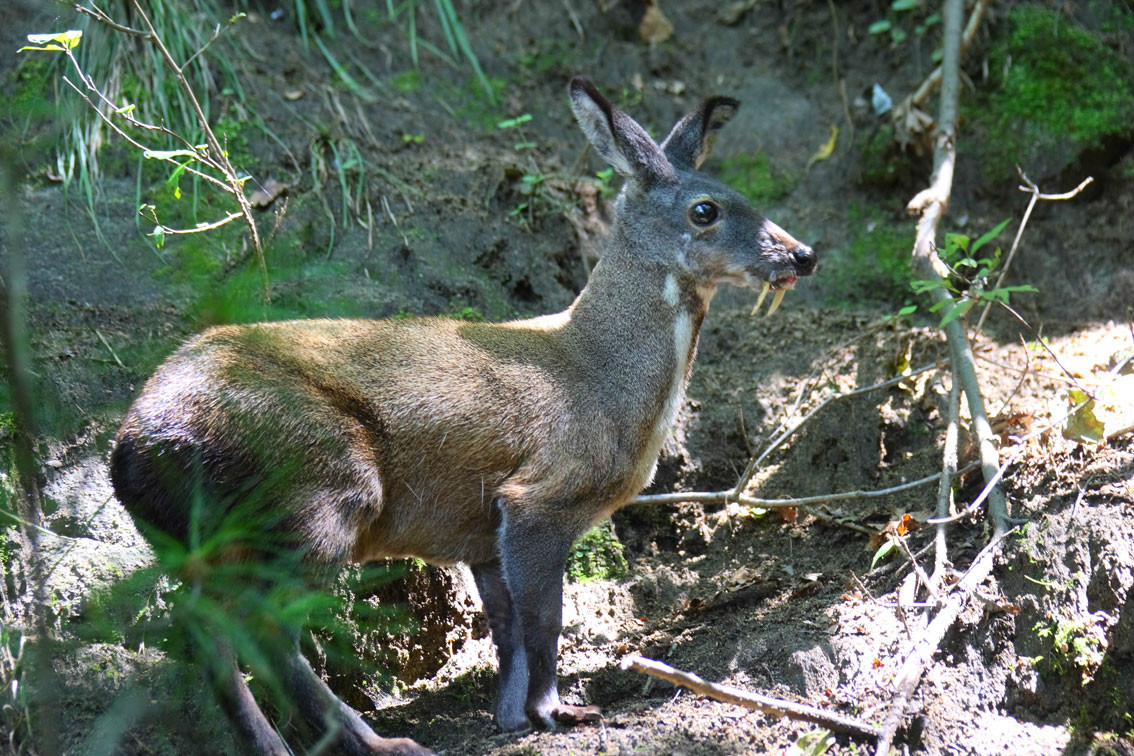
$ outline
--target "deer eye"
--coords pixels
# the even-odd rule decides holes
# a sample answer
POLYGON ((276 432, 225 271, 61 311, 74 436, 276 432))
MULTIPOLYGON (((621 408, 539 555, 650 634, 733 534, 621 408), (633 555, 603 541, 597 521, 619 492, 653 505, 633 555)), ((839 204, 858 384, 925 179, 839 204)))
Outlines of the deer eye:
POLYGON ((702 226, 707 226, 715 222, 719 216, 719 209, 715 204, 705 201, 696 203, 691 209, 689 214, 691 220, 695 225, 702 226))

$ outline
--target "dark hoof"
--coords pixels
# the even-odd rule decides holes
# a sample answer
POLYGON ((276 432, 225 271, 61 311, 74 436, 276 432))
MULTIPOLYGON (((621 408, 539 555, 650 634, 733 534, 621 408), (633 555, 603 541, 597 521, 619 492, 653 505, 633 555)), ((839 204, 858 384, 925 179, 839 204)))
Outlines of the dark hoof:
POLYGON ((603 720, 600 708, 596 706, 576 706, 565 704, 561 704, 553 710, 552 715, 555 721, 560 724, 570 726, 598 723, 603 720))
POLYGON ((421 746, 411 739, 405 738, 383 738, 380 743, 372 749, 373 756, 437 756, 433 751, 421 746))

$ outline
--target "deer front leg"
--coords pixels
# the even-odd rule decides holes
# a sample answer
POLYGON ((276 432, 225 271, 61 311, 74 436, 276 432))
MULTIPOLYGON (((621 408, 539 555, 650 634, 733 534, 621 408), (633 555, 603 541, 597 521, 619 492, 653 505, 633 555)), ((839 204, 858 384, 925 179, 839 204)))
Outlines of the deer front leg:
POLYGON ((508 589, 499 559, 489 563, 473 566, 472 571, 485 611, 497 651, 499 671, 498 696, 495 713, 497 726, 506 731, 517 730, 528 726, 529 722, 525 709, 525 701, 528 689, 528 672, 521 621, 508 589))
POLYGON ((518 508, 504 514, 499 535, 499 547, 504 580, 513 604, 512 617, 520 623, 528 678, 524 709, 528 718, 536 728, 553 728, 555 723, 572 724, 600 719, 598 707, 569 705, 560 703, 557 686, 557 648, 561 627, 562 603, 562 583, 567 555, 575 535, 560 519, 527 509, 518 508))

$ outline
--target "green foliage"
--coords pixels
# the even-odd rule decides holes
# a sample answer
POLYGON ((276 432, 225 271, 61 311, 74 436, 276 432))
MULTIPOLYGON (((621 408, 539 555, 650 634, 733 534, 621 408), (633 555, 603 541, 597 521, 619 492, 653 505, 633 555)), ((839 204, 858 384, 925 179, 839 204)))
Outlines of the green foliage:
POLYGON ((475 307, 469 306, 459 306, 445 316, 454 319, 469 322, 484 322, 486 319, 483 313, 475 307))
POLYGON ((985 178, 991 182, 1015 179, 1013 167, 1017 162, 1027 168, 1030 163, 1067 153, 1073 158, 1079 151, 1100 147, 1108 138, 1134 138, 1134 64, 1066 16, 1033 4, 1015 7, 1009 17, 1009 32, 992 47, 989 68, 994 80, 991 91, 966 108, 966 116, 980 127, 981 139, 967 142, 977 145, 985 178))
POLYGON ((909 39, 911 30, 915 37, 922 38, 927 31, 941 22, 940 13, 935 12, 925 15, 924 4, 918 0, 892 0, 890 9, 886 16, 870 24, 867 30, 869 34, 881 37, 889 36, 892 47, 900 45, 909 39))
MULTIPOLYGON (((449 51, 448 56, 438 47, 420 37, 418 29, 418 14, 424 12, 425 3, 421 0, 409 0, 395 5, 394 0, 386 0, 387 20, 396 23, 403 23, 413 68, 417 70, 419 63, 419 47, 455 65, 454 58, 462 58, 466 62, 483 94, 494 105, 498 97, 498 85, 484 73, 464 27, 451 0, 434 0, 432 5, 449 51)), ((297 0, 297 7, 303 7, 306 0, 297 0)), ((349 4, 344 3, 344 9, 349 9, 349 4)), ((316 0, 321 3, 326 0, 316 0)))
POLYGON ((1048 658, 1048 667, 1053 674, 1063 676, 1078 672, 1084 685, 1092 681, 1095 673, 1104 660, 1105 654, 1101 641, 1082 620, 1066 620, 1036 623, 1034 629, 1040 639, 1050 640, 1051 648, 1048 658))
POLYGON ((615 534, 611 523, 605 523, 594 528, 580 538, 573 547, 568 559, 566 575, 573 582, 586 582, 591 580, 616 578, 625 575, 628 570, 628 563, 623 553, 624 547, 615 534))
POLYGON ((801 735, 785 752, 785 756, 823 756, 837 741, 827 729, 818 729, 801 735))
POLYGON ((740 154, 721 161, 718 174, 722 180, 737 190, 758 207, 765 207, 785 197, 794 187, 797 182, 796 178, 773 166, 766 153, 762 151, 752 155, 740 154))
POLYGON ((580 70, 592 49, 580 44, 577 40, 557 37, 534 40, 529 46, 516 55, 516 61, 532 80, 546 81, 552 75, 568 75, 580 70))
POLYGON ((394 89, 402 94, 416 94, 422 90, 422 84, 420 72, 414 69, 410 69, 399 73, 392 76, 390 82, 394 89))
POLYGON ((950 302, 942 301, 935 304, 930 308, 930 312, 944 311, 940 323, 941 327, 964 315, 978 302, 1002 304, 1008 306, 1011 293, 1036 292, 1036 288, 1030 285, 1001 286, 989 288, 993 273, 999 268, 1002 254, 998 246, 990 256, 977 257, 979 251, 1001 233, 1010 220, 1006 220, 974 241, 964 234, 946 233, 946 246, 939 254, 941 259, 953 272, 955 279, 915 280, 910 283, 915 293, 923 294, 938 288, 945 288, 954 296, 950 302))

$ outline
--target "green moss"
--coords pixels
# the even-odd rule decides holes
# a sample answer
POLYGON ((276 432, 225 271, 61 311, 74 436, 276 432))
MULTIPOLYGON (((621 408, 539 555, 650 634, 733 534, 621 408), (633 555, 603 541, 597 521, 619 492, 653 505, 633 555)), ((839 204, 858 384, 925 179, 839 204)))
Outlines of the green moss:
POLYGON ((444 315, 452 319, 470 322, 484 322, 486 319, 483 313, 475 307, 465 305, 461 306, 454 304, 450 312, 444 315))
POLYGON ((414 94, 422 90, 421 76, 419 72, 415 70, 409 70, 396 74, 392 78, 391 83, 395 90, 403 94, 414 94))
POLYGON ((594 528, 579 539, 575 544, 568 558, 566 574, 572 582, 585 582, 593 580, 615 578, 627 574, 628 564, 623 553, 624 546, 617 538, 610 523, 605 523, 594 528))
POLYGON ((842 304, 852 304, 868 302, 899 304, 910 296, 910 257, 914 239, 914 225, 893 218, 891 214, 877 208, 866 208, 853 202, 848 213, 847 226, 853 234, 845 245, 831 248, 824 263, 824 288, 842 304))
POLYGON ((1098 38, 1063 15, 1038 6, 1017 6, 1009 16, 1008 33, 992 47, 989 69, 993 75, 994 88, 967 109, 967 115, 983 132, 977 143, 986 180, 994 182, 1013 178, 1015 164, 1050 163, 1049 168, 1059 171, 1085 150, 1103 148, 1105 140, 1134 138, 1134 66, 1098 38))
POLYGON ((775 167, 764 152, 758 152, 754 155, 744 154, 734 156, 721 161, 718 174, 722 180, 743 194, 754 204, 761 207, 780 200, 790 192, 796 182, 795 178, 775 167))

